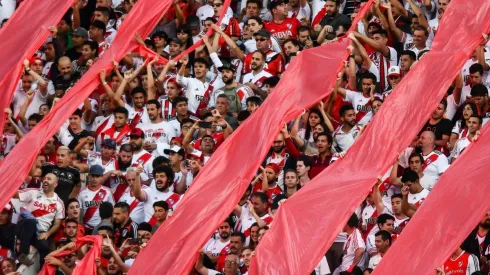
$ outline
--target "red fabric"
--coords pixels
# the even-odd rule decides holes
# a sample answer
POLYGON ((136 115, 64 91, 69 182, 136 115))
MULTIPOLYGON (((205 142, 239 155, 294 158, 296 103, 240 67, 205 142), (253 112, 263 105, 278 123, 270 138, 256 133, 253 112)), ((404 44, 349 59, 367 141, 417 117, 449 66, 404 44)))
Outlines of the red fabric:
MULTIPOLYGON (((199 248, 202 247, 221 222, 227 218, 239 201, 268 151, 274 139, 285 121, 295 118, 305 109, 311 106, 325 96, 326 92, 332 89, 338 72, 347 56, 348 39, 343 39, 338 42, 304 51, 294 59, 276 87, 259 109, 238 128, 234 134, 223 143, 200 172, 174 212, 172 218, 166 221, 165 227, 159 229, 132 266, 129 274, 187 274, 194 265, 199 248), (191 222, 188 218, 190 212, 194 218, 191 222), (247 157, 247 163, 242 162, 247 157)), ((373 1, 360 13, 360 19, 373 1)))
POLYGON ((48 140, 54 135, 68 118, 78 107, 92 92, 100 84, 99 75, 101 70, 112 68, 113 60, 119 60, 131 50, 138 46, 134 38, 136 33, 139 33, 142 37, 146 37, 152 30, 160 20, 161 16, 169 7, 172 2, 171 0, 160 1, 158 0, 140 0, 133 8, 127 18, 123 23, 114 42, 111 46, 97 62, 84 75, 66 95, 58 102, 50 113, 31 131, 23 137, 0 166, 0 172, 2 176, 0 179, 0 185, 4 187, 0 189, 0 205, 5 205, 23 182, 36 158, 37 154, 48 140))
POLYGON ((0 89, 2 93, 0 100, 0 130, 3 130, 5 119, 4 109, 9 107, 17 84, 18 84, 23 67, 23 60, 32 58, 33 55, 40 47, 50 34, 49 29, 50 26, 56 26, 58 22, 72 4, 73 1, 67 0, 46 0, 41 4, 37 1, 29 1, 23 2, 7 22, 5 26, 0 29, 0 41, 2 41, 2 49, 0 52, 0 59, 3 63, 0 67, 0 89), (26 25, 26 17, 30 21, 26 25))
MULTIPOLYGON (((93 243, 93 246, 80 262, 79 261, 73 271, 72 275, 97 275, 97 268, 95 262, 95 258, 100 257, 101 252, 102 238, 101 236, 87 236, 83 237, 77 238, 76 245, 76 251, 82 246, 88 243, 93 243)), ((54 275, 56 271, 56 267, 51 265, 45 264, 41 270, 37 275, 54 275)), ((54 256, 59 259, 66 255, 74 252, 72 251, 66 250, 62 252, 55 255, 54 256)))
MULTIPOLYGON (((397 154, 408 146, 435 108, 474 49, 481 40, 481 33, 487 33, 490 23, 490 2, 482 6, 480 1, 453 0, 444 16, 431 50, 401 82, 354 145, 349 150, 345 158, 337 161, 305 186, 290 199, 283 203, 276 214, 274 224, 259 244, 249 270, 249 274, 306 274, 313 270, 357 207, 363 200, 376 181, 377 176, 383 175, 392 164, 397 154), (372 161, 373 152, 376 152, 376 161, 372 161), (277 258, 277 251, 282 251, 282 256, 277 258)), ((390 259, 384 258, 381 263, 391 266, 383 268, 377 267, 375 274, 433 274, 435 267, 443 263, 445 259, 467 234, 484 212, 488 210, 482 203, 488 202, 486 190, 488 182, 483 175, 479 178, 468 169, 479 167, 483 169, 485 161, 481 159, 477 162, 468 162, 457 160, 462 164, 467 162, 467 168, 458 170, 459 174, 442 175, 453 180, 444 187, 437 184, 434 192, 441 191, 439 199, 429 196, 432 208, 426 206, 427 200, 420 209, 427 215, 417 213, 420 223, 407 225, 413 229, 394 244, 399 250, 389 249, 390 259), (469 180, 457 180, 466 184, 454 184, 454 179, 463 176, 474 175, 474 182, 482 185, 481 189, 468 188, 469 180), (473 222, 468 217, 470 203, 475 204, 473 222), (459 228, 447 232, 448 223, 452 223, 459 228), (429 253, 427 245, 434 245, 434 249, 429 253), (433 234, 442 230, 448 234, 433 234), (448 188, 461 191, 449 192, 448 188), (461 219, 454 219, 459 212, 461 219), (466 200, 461 200, 461 195, 466 196, 466 200), (429 213, 423 208, 434 210, 429 213), (457 195, 458 203, 453 202, 457 195), (456 231, 460 239, 455 238, 456 231), (432 258, 425 255, 437 255, 432 258), (413 259, 422 262, 416 264, 413 259), (428 243, 421 243, 424 238, 428 243), (410 265, 405 260, 410 258, 410 265), (434 241, 438 237, 442 241, 434 241), (441 215, 447 218, 441 220, 441 215)), ((488 157, 482 151, 489 148, 481 149, 479 155, 483 158, 488 157)))

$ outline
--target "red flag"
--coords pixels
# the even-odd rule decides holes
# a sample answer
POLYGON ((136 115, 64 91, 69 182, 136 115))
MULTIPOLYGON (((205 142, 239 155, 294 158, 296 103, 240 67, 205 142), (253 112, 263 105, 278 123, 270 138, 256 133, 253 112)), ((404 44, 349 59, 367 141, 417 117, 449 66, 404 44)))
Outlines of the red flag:
POLYGON ((0 89, 2 92, 0 99, 0 130, 4 128, 5 116, 3 110, 9 107, 16 87, 19 81, 23 68, 22 62, 26 59, 30 59, 48 37, 50 33, 49 26, 56 26, 58 22, 72 4, 72 1, 66 0, 47 0, 42 2, 30 0, 22 2, 11 18, 9 19, 4 27, 0 29, 0 40, 2 44, 2 49, 0 52, 0 60, 2 60, 2 66, 0 66, 0 89), (25 22, 28 17, 28 23, 25 22))
MULTIPOLYGON (((339 70, 347 56, 348 39, 343 39, 338 42, 304 51, 289 65, 278 85, 258 110, 240 126, 234 134, 222 144, 195 180, 170 219, 158 231, 138 257, 130 270, 130 274, 185 274, 191 269, 195 262, 198 250, 219 225, 232 211, 242 196, 273 141, 284 122, 296 117, 304 110, 331 92, 339 70), (189 215, 193 216, 192 220, 188 219, 189 215)), ((372 3, 371 0, 357 18, 362 17, 372 3)))
MULTIPOLYGON (((363 134, 349 150, 345 158, 336 162, 325 170, 290 199, 281 205, 270 230, 261 241, 249 269, 249 274, 306 274, 313 270, 343 227, 348 219, 366 196, 376 181, 377 176, 384 174, 400 151, 407 147, 435 108, 474 49, 482 40, 482 33, 487 33, 490 25, 490 2, 459 0, 453 0, 445 13, 431 50, 401 82, 383 105, 363 134), (277 251, 281 251, 281 257, 277 257, 277 251)), ((379 274, 430 274, 428 269, 423 272, 401 273, 397 267, 379 274)), ((404 247, 403 259, 412 259, 406 257, 407 249, 414 246, 413 241, 419 239, 414 232, 411 244, 404 247)), ((395 256, 400 257, 400 253, 395 256)))
POLYGON ((5 205, 20 186, 36 158, 37 154, 51 136, 57 132, 62 125, 77 108, 92 92, 100 83, 99 74, 101 70, 112 68, 112 60, 119 60, 131 50, 137 47, 137 43, 134 38, 136 33, 139 33, 142 37, 146 37, 161 19, 161 14, 164 14, 171 4, 173 0, 139 0, 131 10, 127 18, 123 22, 114 42, 109 49, 106 50, 104 54, 84 75, 66 95, 60 100, 46 117, 31 131, 21 139, 21 140, 3 161, 0 170, 1 175, 0 184, 3 188, 0 189, 0 205, 5 205))
MULTIPOLYGON (((83 259, 77 264, 72 274, 73 275, 83 274, 84 275, 97 275, 97 268, 95 262, 95 258, 100 256, 101 252, 102 236, 85 236, 83 237, 77 238, 75 251, 79 249, 82 246, 88 243, 93 243, 93 245, 89 252, 85 255, 83 259)), ((54 275, 56 271, 56 267, 45 263, 38 275, 54 275)), ((74 252, 70 250, 66 250, 53 256, 57 258, 61 258, 66 255, 74 252)))

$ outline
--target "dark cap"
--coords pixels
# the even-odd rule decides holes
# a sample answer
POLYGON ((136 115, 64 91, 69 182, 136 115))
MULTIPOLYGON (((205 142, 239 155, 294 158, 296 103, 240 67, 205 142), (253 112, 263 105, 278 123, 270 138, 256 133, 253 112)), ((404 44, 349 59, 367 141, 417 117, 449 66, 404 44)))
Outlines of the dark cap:
POLYGON ((142 138, 146 137, 144 135, 144 132, 139 128, 135 128, 133 129, 132 129, 130 133, 130 137, 142 138))
POLYGON ((200 27, 200 22, 199 17, 198 17, 194 15, 195 16, 189 16, 187 19, 187 23, 191 29, 192 28, 200 27))
POLYGON ((165 32, 161 31, 159 31, 155 32, 155 33, 151 35, 151 37, 152 41, 155 37, 159 37, 165 40, 168 40, 168 36, 165 32))
POLYGON ((164 153, 169 155, 171 153, 176 153, 182 156, 186 155, 185 154, 184 149, 179 146, 175 146, 177 145, 173 146, 169 149, 164 149, 164 153))
POLYGON ((89 170, 89 175, 96 175, 100 176, 104 175, 104 171, 105 171, 103 167, 97 164, 92 166, 91 166, 89 170))
POLYGON ((273 0, 268 4, 267 8, 271 11, 278 6, 282 4, 286 4, 290 1, 286 0, 273 0))
POLYGON ((267 38, 268 39, 272 38, 271 37, 271 35, 269 31, 265 29, 262 29, 258 31, 253 34, 253 36, 262 36, 267 38))
POLYGON ((276 76, 271 76, 273 77, 270 77, 265 80, 264 80, 263 84, 265 85, 269 85, 270 87, 274 87, 278 84, 279 80, 280 79, 276 76))
POLYGON ((172 38, 168 40, 168 43, 172 42, 172 41, 180 45, 181 46, 183 46, 183 43, 180 39, 176 38, 172 38))
POLYGON ((220 72, 226 69, 226 70, 230 70, 234 72, 236 72, 236 70, 234 66, 229 62, 223 62, 223 65, 217 69, 220 71, 220 72))
POLYGON ((410 182, 414 182, 418 180, 419 180, 419 178, 418 174, 414 171, 410 169, 406 169, 404 172, 403 176, 402 176, 401 180, 403 183, 410 182))
POLYGON ((117 147, 117 145, 115 141, 111 139, 104 139, 101 145, 102 147, 104 146, 114 149, 118 148, 117 147))
POLYGON ((93 22, 92 20, 91 26, 93 26, 99 29, 106 30, 106 24, 103 22, 99 20, 94 20, 93 22))
POLYGON ((76 29, 75 29, 72 34, 73 36, 77 36, 85 38, 88 38, 88 31, 85 29, 81 27, 80 27, 76 29))
POLYGON ((136 230, 141 231, 139 230, 143 231, 152 232, 152 227, 149 223, 145 222, 143 222, 138 225, 138 229, 136 230))

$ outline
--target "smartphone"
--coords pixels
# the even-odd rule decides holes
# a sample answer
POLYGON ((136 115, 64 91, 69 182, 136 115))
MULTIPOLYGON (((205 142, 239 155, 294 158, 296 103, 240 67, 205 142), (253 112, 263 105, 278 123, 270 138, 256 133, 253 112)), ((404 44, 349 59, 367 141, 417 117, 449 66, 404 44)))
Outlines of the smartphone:
POLYGON ((189 168, 190 167, 190 163, 189 160, 184 160, 184 167, 189 168))
POLYGON ((198 124, 200 128, 210 129, 211 127, 211 123, 209 122, 204 121, 200 121, 198 124))

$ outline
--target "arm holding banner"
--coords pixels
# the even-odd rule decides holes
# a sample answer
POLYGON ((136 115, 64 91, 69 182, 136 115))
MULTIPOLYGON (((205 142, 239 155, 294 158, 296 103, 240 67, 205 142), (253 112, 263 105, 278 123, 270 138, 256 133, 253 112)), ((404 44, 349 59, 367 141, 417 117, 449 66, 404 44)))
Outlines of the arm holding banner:
POLYGON ((48 83, 38 74, 36 72, 29 68, 29 60, 25 59, 23 63, 25 72, 30 75, 37 81, 38 81, 38 88, 41 93, 42 97, 46 97, 48 93, 47 86, 48 88, 48 83))

